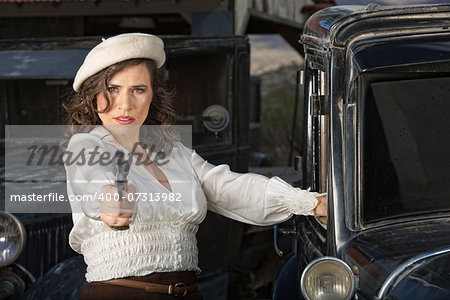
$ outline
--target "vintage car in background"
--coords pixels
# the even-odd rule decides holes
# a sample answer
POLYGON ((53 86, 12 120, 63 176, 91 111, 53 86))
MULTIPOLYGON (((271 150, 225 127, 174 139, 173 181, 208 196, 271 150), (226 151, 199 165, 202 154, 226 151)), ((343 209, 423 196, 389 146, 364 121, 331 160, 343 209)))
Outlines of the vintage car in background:
MULTIPOLYGON (((161 70, 171 86, 177 89, 176 107, 178 124, 192 126, 192 147, 206 159, 215 164, 226 163, 235 171, 247 172, 250 157, 249 124, 256 121, 249 119, 249 43, 245 37, 213 37, 163 36, 167 57, 166 63, 161 70)), ((81 37, 77 38, 52 38, 0 40, 0 85, 2 108, 0 118, 5 125, 61 125, 61 100, 70 89, 74 75, 88 51, 100 42, 102 37, 81 37)), ((68 235, 72 226, 71 214, 15 214, 1 213, 0 218, 0 231, 6 235, 0 239, 0 299, 11 295, 19 296, 27 289, 29 298, 75 299, 84 284, 85 265, 81 257, 68 246, 68 235)), ((200 288, 206 299, 225 299, 232 280, 236 280, 236 272, 232 273, 232 265, 241 254, 250 259, 253 265, 258 266, 263 257, 257 253, 261 250, 261 244, 271 251, 271 237, 270 226, 267 231, 269 239, 257 239, 260 233, 241 223, 209 212, 197 235, 198 239, 200 267, 203 271, 199 278, 200 288)), ((0 168, 2 180, 1 193, 3 199, 5 189, 5 175, 4 146, 5 129, 2 125, 1 164, 0 168)), ((248 276, 254 267, 244 263, 237 265, 238 273, 248 276)), ((40 174, 27 174, 27 180, 34 181, 39 191, 40 174)), ((64 181, 63 173, 56 180, 64 181)))
POLYGON ((297 242, 297 254, 291 258, 280 272, 274 286, 273 299, 450 299, 450 154, 450 17, 450 5, 392 7, 368 6, 331 7, 315 13, 306 23, 301 40, 305 50, 304 84, 305 92, 305 152, 302 158, 304 188, 328 193, 328 224, 326 230, 313 217, 296 217, 294 229, 281 231, 295 234, 297 242))

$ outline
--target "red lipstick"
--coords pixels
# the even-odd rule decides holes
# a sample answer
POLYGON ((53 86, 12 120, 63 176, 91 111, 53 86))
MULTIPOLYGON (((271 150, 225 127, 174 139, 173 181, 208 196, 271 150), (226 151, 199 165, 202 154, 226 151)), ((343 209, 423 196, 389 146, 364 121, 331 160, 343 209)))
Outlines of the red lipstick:
POLYGON ((119 116, 114 118, 115 121, 122 125, 127 125, 132 123, 136 120, 133 117, 129 116, 119 116))

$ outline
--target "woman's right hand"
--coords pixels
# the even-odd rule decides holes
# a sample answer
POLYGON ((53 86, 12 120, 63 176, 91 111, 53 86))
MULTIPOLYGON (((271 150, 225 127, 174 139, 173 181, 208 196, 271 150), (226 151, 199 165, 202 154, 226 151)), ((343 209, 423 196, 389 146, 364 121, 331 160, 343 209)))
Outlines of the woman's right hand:
POLYGON ((314 214, 318 221, 324 225, 327 225, 327 194, 323 194, 323 195, 316 196, 316 198, 318 201, 318 203, 314 210, 314 214))
POLYGON ((117 195, 118 193, 117 187, 113 185, 104 185, 102 188, 102 196, 98 199, 100 210, 100 219, 107 225, 112 228, 126 226, 133 222, 133 220, 135 213, 135 208, 136 202, 132 199, 136 199, 134 194, 136 193, 136 189, 134 185, 128 185, 128 192, 123 194, 120 201, 113 199, 118 199, 117 195))

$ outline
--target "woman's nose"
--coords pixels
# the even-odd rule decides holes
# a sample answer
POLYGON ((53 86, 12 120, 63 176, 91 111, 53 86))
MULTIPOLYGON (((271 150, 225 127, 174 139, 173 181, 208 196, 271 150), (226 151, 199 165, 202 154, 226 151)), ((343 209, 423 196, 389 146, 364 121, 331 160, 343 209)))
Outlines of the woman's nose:
POLYGON ((125 92, 120 93, 119 98, 118 96, 117 102, 118 108, 125 111, 131 109, 132 105, 132 95, 131 95, 127 92, 123 91, 125 92))

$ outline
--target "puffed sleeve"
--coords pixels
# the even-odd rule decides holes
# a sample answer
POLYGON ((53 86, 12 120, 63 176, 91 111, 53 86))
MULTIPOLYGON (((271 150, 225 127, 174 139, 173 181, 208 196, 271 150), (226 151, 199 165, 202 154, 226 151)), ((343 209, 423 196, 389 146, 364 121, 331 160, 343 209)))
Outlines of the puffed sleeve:
POLYGON ((75 251, 80 252, 80 248, 83 241, 92 234, 91 226, 91 222, 100 222, 100 214, 98 200, 103 185, 114 184, 114 177, 111 164, 112 154, 106 151, 100 138, 86 133, 74 135, 71 139, 65 152, 66 157, 65 162, 67 191, 70 201, 74 225, 69 237, 69 243, 75 251), (103 155, 102 160, 99 160, 101 155, 103 155), (110 162, 108 163, 108 156, 110 162))
POLYGON ((201 184, 204 193, 208 202, 208 209, 221 215, 246 223, 256 225, 271 225, 282 222, 290 218, 293 214, 312 215, 318 201, 315 197, 319 194, 293 187, 278 177, 268 178, 264 176, 256 174, 248 173, 243 174, 230 171, 229 165, 223 165, 215 166, 209 163, 194 151, 192 151, 192 158, 193 168, 201 184))

